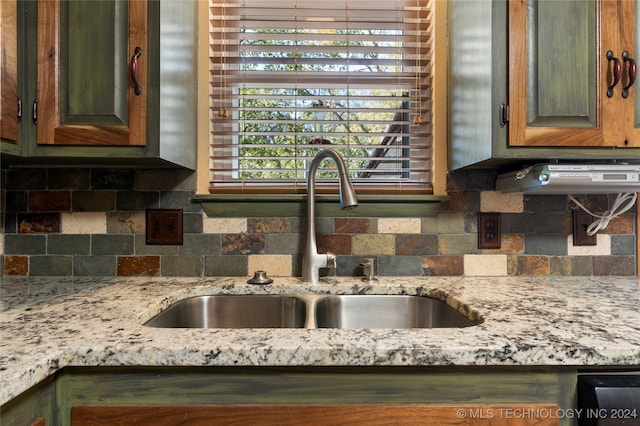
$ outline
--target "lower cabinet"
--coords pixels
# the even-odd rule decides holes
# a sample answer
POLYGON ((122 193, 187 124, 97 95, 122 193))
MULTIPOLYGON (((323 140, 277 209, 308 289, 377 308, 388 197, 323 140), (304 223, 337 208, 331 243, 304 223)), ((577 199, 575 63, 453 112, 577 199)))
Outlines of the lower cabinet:
POLYGON ((250 425, 341 424, 383 425, 392 424, 461 425, 551 425, 574 426, 578 421, 570 416, 576 409, 577 369, 573 367, 434 366, 430 367, 132 367, 68 367, 0 407, 2 426, 44 425, 48 426, 89 425, 205 425, 228 424, 250 425))
POLYGON ((467 425, 518 426, 545 426, 560 425, 556 414, 560 411, 557 405, 547 404, 513 405, 495 405, 491 404, 471 405, 384 404, 254 404, 250 405, 83 405, 73 407, 71 412, 72 426, 105 426, 109 425, 168 426, 180 425, 199 426, 240 424, 245 425, 363 425, 369 426, 399 424, 467 425))
POLYGON ((441 366, 437 367, 205 367, 183 368, 83 368, 65 369, 58 378, 57 395, 60 424, 85 425, 177 425, 239 424, 243 425, 346 424, 381 425, 386 424, 488 425, 574 425, 574 421, 557 415, 576 406, 576 369, 571 367, 499 367, 483 366, 469 367, 441 366))

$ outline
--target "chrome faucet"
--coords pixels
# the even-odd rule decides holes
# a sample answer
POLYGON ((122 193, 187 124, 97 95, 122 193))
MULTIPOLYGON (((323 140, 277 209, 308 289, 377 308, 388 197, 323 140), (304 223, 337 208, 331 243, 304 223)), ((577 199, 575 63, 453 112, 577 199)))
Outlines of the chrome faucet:
POLYGON ((302 276, 303 282, 316 283, 319 281, 319 268, 336 267, 336 255, 332 253, 320 254, 317 251, 315 224, 315 192, 316 172, 321 161, 326 158, 331 158, 336 163, 339 172, 340 188, 340 204, 342 209, 349 209, 357 207, 358 204, 354 188, 347 174, 347 170, 344 161, 340 155, 334 151, 329 149, 324 149, 317 154, 313 159, 309 168, 309 173, 307 179, 307 237, 303 256, 302 271, 302 276))

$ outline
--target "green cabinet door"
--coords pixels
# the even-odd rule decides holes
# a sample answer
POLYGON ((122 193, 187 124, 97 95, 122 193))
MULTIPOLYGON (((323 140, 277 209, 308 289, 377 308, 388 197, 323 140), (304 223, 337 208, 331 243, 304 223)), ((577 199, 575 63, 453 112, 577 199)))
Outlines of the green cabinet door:
POLYGON ((599 126, 598 55, 598 8, 595 0, 580 1, 566 0, 553 1, 543 0, 517 0, 509 3, 509 105, 510 109, 509 126, 509 146, 541 146, 558 145, 565 146, 598 145, 603 139, 603 128, 599 126))
POLYGON ((135 1, 105 0, 99 2, 62 0, 58 1, 40 1, 38 9, 38 78, 37 143, 56 145, 145 145, 147 86, 146 72, 147 52, 147 1, 135 1), (134 91, 134 81, 145 89, 134 91), (135 71, 135 77, 130 76, 129 68, 135 71), (141 55, 134 53, 137 48, 141 55))

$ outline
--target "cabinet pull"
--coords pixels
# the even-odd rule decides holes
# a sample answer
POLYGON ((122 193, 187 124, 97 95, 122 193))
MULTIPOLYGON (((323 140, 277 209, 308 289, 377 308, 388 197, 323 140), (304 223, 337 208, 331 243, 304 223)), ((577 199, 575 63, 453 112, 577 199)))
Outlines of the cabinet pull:
POLYGON ((20 122, 22 118, 23 113, 22 108, 22 102, 21 98, 18 98, 17 103, 17 121, 20 122))
POLYGON ((504 128, 509 121, 509 106, 504 103, 504 102, 500 104, 499 122, 500 128, 504 128))
POLYGON ((131 59, 130 64, 130 71, 131 77, 134 87, 134 93, 139 96, 142 92, 142 89, 137 80, 138 64, 138 58, 142 55, 142 50, 139 46, 135 48, 134 53, 131 59))
POLYGON ((635 59, 629 57, 628 51, 624 51, 622 54, 622 58, 625 63, 629 62, 628 69, 628 76, 629 80, 627 85, 622 88, 622 97, 627 98, 629 94, 629 89, 634 83, 636 78, 637 72, 637 68, 635 59))
POLYGON ((33 123, 37 123, 37 100, 34 100, 33 105, 32 111, 32 115, 33 123))
POLYGON ((621 73, 621 65, 619 59, 613 56, 613 52, 610 50, 606 52, 606 57, 609 62, 613 61, 613 80, 612 84, 608 86, 607 93, 607 97, 611 98, 614 94, 613 89, 618 83, 620 79, 621 73))

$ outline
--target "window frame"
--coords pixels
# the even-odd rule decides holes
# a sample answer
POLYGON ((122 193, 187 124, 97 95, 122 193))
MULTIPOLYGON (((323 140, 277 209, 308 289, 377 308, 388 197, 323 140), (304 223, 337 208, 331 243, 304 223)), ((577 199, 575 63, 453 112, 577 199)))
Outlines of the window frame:
MULTIPOLYGON (((440 203, 448 199, 446 188, 446 178, 448 170, 447 151, 447 77, 448 61, 447 28, 448 2, 435 1, 433 7, 433 25, 432 124, 432 177, 433 195, 394 195, 388 194, 359 196, 361 207, 347 212, 323 207, 318 209, 318 216, 393 217, 411 217, 437 214, 440 203)), ((192 201, 201 203, 207 215, 218 217, 286 216, 303 216, 306 203, 306 194, 295 194, 284 196, 280 194, 219 194, 213 195, 209 193, 209 129, 210 111, 208 87, 210 75, 209 70, 209 47, 208 0, 199 0, 199 10, 198 83, 200 87, 198 101, 198 159, 196 193, 192 201)), ((318 195, 318 206, 336 204, 337 196, 331 195, 318 195)))

